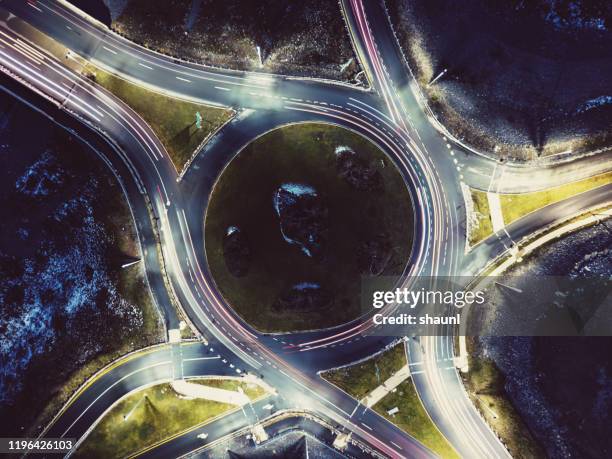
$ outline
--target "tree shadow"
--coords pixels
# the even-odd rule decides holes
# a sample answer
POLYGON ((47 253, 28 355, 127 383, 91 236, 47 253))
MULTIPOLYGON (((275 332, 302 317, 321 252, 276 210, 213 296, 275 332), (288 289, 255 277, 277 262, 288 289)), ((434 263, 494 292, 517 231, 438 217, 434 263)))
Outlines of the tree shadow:
POLYGON ((170 140, 172 144, 181 147, 189 145, 191 139, 196 133, 198 129, 192 129, 196 123, 192 123, 184 128, 180 131, 170 140))

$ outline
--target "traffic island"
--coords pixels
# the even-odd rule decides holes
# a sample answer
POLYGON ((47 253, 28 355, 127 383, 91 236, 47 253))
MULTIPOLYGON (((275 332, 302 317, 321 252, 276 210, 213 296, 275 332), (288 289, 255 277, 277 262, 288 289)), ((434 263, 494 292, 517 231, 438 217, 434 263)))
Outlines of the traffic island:
POLYGON ((234 116, 233 110, 183 99, 164 93, 160 89, 140 82, 130 81, 119 75, 106 71, 20 19, 13 16, 10 27, 40 47, 40 51, 57 59, 61 65, 80 75, 87 77, 120 99, 142 117, 155 133, 167 151, 178 173, 183 171, 207 139, 234 116))
POLYGON ((155 88, 149 88, 136 84, 88 63, 82 73, 90 79, 115 95, 129 106, 148 123, 166 149, 176 169, 180 174, 204 142, 224 124, 233 117, 233 110, 188 101, 157 92, 155 88))
POLYGON ((321 376, 360 401, 364 406, 369 407, 410 435, 444 459, 460 457, 434 424, 423 406, 410 376, 409 366, 405 354, 403 341, 368 359, 349 366, 322 372, 321 376))
POLYGON ((374 355, 363 361, 346 366, 326 371, 321 373, 321 377, 333 384, 357 399, 361 400, 403 368, 407 364, 403 341, 375 355, 374 355))
POLYGON ((467 223, 466 228, 468 245, 471 247, 486 239, 509 224, 531 213, 539 210, 549 205, 568 199, 572 197, 601 187, 608 186, 612 183, 612 172, 607 172, 592 177, 555 187, 527 193, 491 193, 471 188, 465 185, 462 188, 467 214, 467 223))
POLYGON ((393 278, 400 276, 406 268, 412 248, 414 218, 411 197, 402 175, 392 160, 375 145, 354 132, 333 125, 308 123, 288 126, 269 132, 245 147, 226 167, 214 186, 204 222, 206 257, 217 287, 227 301, 246 322, 263 332, 283 332, 318 329, 339 325, 362 315, 360 300, 362 276, 393 278))
POLYGON ((493 230, 491 216, 486 192, 470 188, 466 185, 462 184, 462 189, 464 200, 466 204, 467 221, 466 228, 468 246, 472 247, 493 234, 493 230))
POLYGON ((398 386, 373 407, 376 412, 416 439, 440 457, 446 459, 459 459, 459 455, 442 434, 435 425, 424 408, 418 395, 412 379, 408 378, 398 386))
MULTIPOLYGON (((196 387, 201 384, 201 390, 192 390, 189 396, 175 391, 170 383, 161 384, 129 394, 107 412, 81 444, 75 453, 75 457, 92 458, 124 457, 142 453, 171 439, 202 426, 233 410, 238 409, 242 405, 227 402, 243 398, 253 401, 266 397, 267 393, 261 386, 236 379, 218 379, 190 379, 188 385, 196 387), (228 394, 226 403, 202 398, 210 393, 214 394, 214 399, 219 399, 219 394, 228 394)), ((186 388, 180 387, 182 393, 186 388)))

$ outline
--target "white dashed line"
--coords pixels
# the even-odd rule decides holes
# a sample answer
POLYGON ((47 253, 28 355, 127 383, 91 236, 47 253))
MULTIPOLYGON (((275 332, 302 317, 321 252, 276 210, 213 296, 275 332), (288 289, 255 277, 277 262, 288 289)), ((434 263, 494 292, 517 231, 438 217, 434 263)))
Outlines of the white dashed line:
POLYGON ((43 11, 39 8, 33 4, 29 2, 28 1, 28 5, 35 9, 36 10, 42 13, 43 11))

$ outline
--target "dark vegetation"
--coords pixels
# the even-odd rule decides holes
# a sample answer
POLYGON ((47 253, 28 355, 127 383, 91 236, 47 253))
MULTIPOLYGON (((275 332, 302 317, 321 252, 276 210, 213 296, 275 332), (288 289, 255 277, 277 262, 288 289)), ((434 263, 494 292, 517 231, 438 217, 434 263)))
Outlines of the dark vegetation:
POLYGON ((138 265, 122 270, 120 265, 139 258, 131 215, 117 182, 101 162, 75 139, 43 117, 1 92, 0 97, 0 155, 3 165, 3 174, 0 183, 0 359, 0 415, 2 436, 21 435, 38 430, 87 376, 116 356, 159 340, 161 336, 161 328, 138 265))
MULTIPOLYGON (((612 421, 612 355, 610 351, 612 340, 610 336, 561 336, 557 337, 497 337, 481 338, 476 345, 477 366, 470 373, 470 377, 493 381, 488 387, 510 400, 548 457, 573 457, 596 458, 609 456, 612 451, 612 438, 609 434, 612 421), (490 377, 480 369, 488 369, 490 377)), ((612 259, 610 255, 612 236, 609 219, 592 227, 581 230, 540 249, 526 260, 525 265, 510 272, 499 282, 511 284, 513 276, 567 276, 571 278, 609 279, 612 274, 612 259)), ((589 311, 591 320, 581 324, 586 326, 585 330, 602 330, 602 324, 610 332, 610 304, 608 287, 607 301, 600 305, 597 311, 589 311)), ((501 303, 494 312, 497 321, 504 321, 513 314, 511 304, 501 303)), ((519 445, 524 441, 520 435, 513 443, 519 445)), ((491 393, 484 391, 485 396, 491 393)))
POLYGON ((387 0, 387 5, 406 57, 437 116, 458 137, 482 151, 519 160, 531 160, 538 157, 563 153, 563 156, 609 147, 612 140, 609 128, 612 120, 612 79, 605 77, 612 72, 612 4, 605 0, 584 1, 578 0, 497 1, 475 0, 463 1, 460 6, 449 0, 387 0), (428 84, 444 71, 448 71, 434 84, 428 84))
POLYGON ((358 135, 340 128, 321 124, 302 124, 272 131, 249 145, 228 165, 215 185, 205 220, 205 242, 207 259, 217 286, 236 311, 250 324, 264 331, 284 331, 320 328, 341 324, 362 314, 360 297, 362 276, 381 275, 396 276, 402 273, 409 259, 412 241, 413 215, 409 193, 399 171, 382 151, 358 135), (249 251, 231 249, 231 257, 224 239, 232 227, 240 228, 241 236, 249 240, 249 251), (348 147, 358 159, 349 164, 338 154, 348 147), (249 265, 236 275, 235 265, 249 265), (240 252, 246 254, 243 261, 235 259, 240 252), (371 186, 374 175, 380 184, 371 186))
POLYGON ((103 0, 69 0, 69 2, 75 6, 88 14, 93 17, 97 19, 104 24, 110 27, 111 23, 111 14, 108 8, 103 0))
POLYGON ((244 70, 261 70, 269 72, 330 78, 351 81, 359 71, 338 2, 325 0, 280 1, 274 0, 243 1, 237 0, 172 0, 168 1, 130 0, 113 23, 113 28, 132 40, 168 54, 212 65, 244 70), (262 67, 257 52, 257 46, 261 49, 262 67))
POLYGON ((329 235, 329 211, 326 201, 315 191, 299 194, 295 194, 289 187, 298 187, 302 185, 292 184, 280 186, 276 192, 274 204, 279 221, 280 231, 287 242, 298 245, 306 255, 322 261, 327 256, 327 246, 329 235))
POLYGON ((238 228, 233 227, 228 230, 223 240, 223 252, 225 264, 229 272, 235 277, 244 277, 248 272, 251 261, 251 249, 246 235, 238 228))

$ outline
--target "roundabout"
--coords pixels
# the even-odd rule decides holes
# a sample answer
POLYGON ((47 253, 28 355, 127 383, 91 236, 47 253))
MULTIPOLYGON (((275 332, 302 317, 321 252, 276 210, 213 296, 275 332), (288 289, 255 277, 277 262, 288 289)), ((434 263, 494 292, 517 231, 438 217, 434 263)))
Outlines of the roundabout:
MULTIPOLYGON (((358 304, 361 275, 395 275, 404 289, 414 278, 477 274, 489 261, 505 253, 515 240, 572 209, 568 205, 556 214, 539 213, 513 225, 470 252, 466 251, 464 185, 476 182, 490 184, 504 170, 537 184, 517 169, 466 154, 457 141, 440 132, 403 65, 382 3, 345 0, 341 3, 358 56, 372 85, 370 91, 324 82, 211 69, 153 53, 87 21, 62 4, 37 2, 49 15, 27 3, 8 2, 10 9, 73 49, 132 80, 189 99, 237 109, 237 115, 203 146, 184 173, 178 176, 165 147, 138 114, 110 94, 46 56, 35 74, 21 62, 34 56, 9 29, 10 49, 3 50, 2 64, 48 100, 53 119, 100 150, 122 185, 139 229, 142 258, 151 290, 172 337, 176 337, 185 318, 198 334, 198 343, 175 342, 112 368, 79 391, 42 433, 51 437, 81 438, 120 395, 155 381, 217 373, 232 376, 251 373, 279 390, 273 410, 302 409, 319 415, 338 427, 338 435, 351 435, 387 457, 431 457, 422 445, 355 399, 322 380, 319 372, 363 359, 386 346, 393 337, 376 336, 376 324, 364 319, 358 304), (308 135, 291 134, 293 129, 304 129, 308 135), (281 336, 270 332, 294 332, 281 336)), ((425 409, 445 437, 465 456, 507 457, 507 451, 468 400, 458 372, 453 327, 443 326, 438 335, 404 340, 416 390, 425 409)), ((175 438, 149 457, 177 457, 201 446, 192 438, 175 438)), ((251 425, 272 414, 261 406, 235 425, 251 425)), ((222 420, 207 440, 225 437, 229 425, 222 420)), ((603 199, 603 193, 589 196, 594 201, 603 199)))

